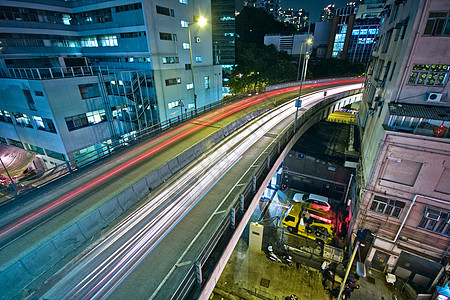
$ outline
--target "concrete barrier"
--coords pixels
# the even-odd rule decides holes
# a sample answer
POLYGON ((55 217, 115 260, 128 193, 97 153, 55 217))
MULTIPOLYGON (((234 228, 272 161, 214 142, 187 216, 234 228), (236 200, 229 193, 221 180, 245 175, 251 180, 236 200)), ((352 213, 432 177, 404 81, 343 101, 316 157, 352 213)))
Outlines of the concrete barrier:
POLYGON ((123 212, 123 210, 120 206, 116 197, 114 197, 114 198, 98 208, 99 212, 102 217, 108 224, 114 220, 116 218, 123 212))
POLYGON ((21 259, 22 263, 31 274, 35 278, 36 278, 45 272, 49 267, 54 265, 62 259, 62 257, 58 251, 53 243, 49 241, 42 246, 32 252, 28 255, 21 259))
POLYGON ((32 282, 33 278, 32 276, 19 260, 12 265, 6 270, 0 273, 1 291, 0 295, 0 299, 11 299, 22 291, 24 286, 26 286, 32 282))
POLYGON ((119 204, 123 211, 125 211, 128 209, 138 201, 137 197, 132 188, 131 188, 124 191, 117 196, 116 197, 119 204))
POLYGON ((137 200, 136 202, 148 195, 150 192, 150 191, 149 187, 145 178, 144 178, 140 180, 133 185, 132 188, 135 194, 136 194, 137 200))
POLYGON ((168 165, 167 163, 169 169, 172 174, 174 174, 180 170, 181 169, 177 156, 170 161, 169 160, 168 165))
POLYGON ((168 164, 165 164, 164 166, 157 170, 159 177, 163 182, 172 176, 172 174, 169 169, 168 166, 168 164))
POLYGON ((77 222, 80 229, 83 235, 86 240, 89 239, 103 228, 107 226, 107 225, 106 221, 102 218, 98 210, 96 210, 91 213, 79 221, 77 222))
POLYGON ((52 241, 58 251, 63 258, 69 254, 87 240, 83 235, 81 230, 77 223, 75 223, 64 231, 53 238, 52 241))
POLYGON ((158 187, 162 182, 162 181, 160 178, 158 173, 156 172, 154 172, 150 174, 145 178, 147 183, 147 186, 152 190, 158 187))

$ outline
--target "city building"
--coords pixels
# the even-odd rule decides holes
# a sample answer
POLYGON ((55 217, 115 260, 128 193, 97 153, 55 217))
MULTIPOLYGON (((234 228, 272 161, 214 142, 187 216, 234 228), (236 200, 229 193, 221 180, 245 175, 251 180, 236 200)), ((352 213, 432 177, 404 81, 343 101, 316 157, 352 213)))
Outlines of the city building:
POLYGON ((280 19, 285 23, 293 25, 296 29, 297 31, 308 32, 310 25, 309 13, 302 9, 297 10, 296 12, 293 8, 289 8, 286 10, 281 10, 280 13, 280 19))
POLYGON ((321 13, 320 20, 322 22, 331 22, 333 19, 335 12, 335 4, 329 4, 329 5, 325 7, 321 13))
POLYGON ((314 28, 313 52, 313 57, 316 59, 325 59, 328 47, 329 39, 331 31, 331 27, 332 23, 330 22, 316 22, 314 28))
POLYGON ((236 6, 234 0, 211 0, 211 9, 212 39, 214 60, 214 64, 222 65, 228 69, 235 65, 235 22, 236 6))
POLYGON ((369 61, 371 56, 372 51, 375 44, 379 26, 381 20, 380 15, 383 9, 383 3, 377 0, 367 1, 360 4, 356 7, 352 4, 345 7, 337 9, 333 18, 331 32, 326 57, 329 58, 335 58, 346 59, 353 62, 361 62, 365 63, 369 61))
POLYGON ((273 44, 278 51, 284 51, 293 57, 294 61, 298 60, 300 54, 304 54, 307 50, 307 48, 304 44, 311 35, 307 34, 284 35, 278 34, 269 34, 264 36, 264 44, 267 45, 273 44))
POLYGON ((214 64, 211 21, 211 1, 180 0, 162 4, 158 1, 127 1, 123 0, 73 1, 54 0, 24 1, 2 1, 0 8, 1 75, 0 82, 0 138, 2 142, 36 152, 44 156, 45 162, 54 164, 73 159, 90 150, 103 149, 114 139, 125 140, 138 131, 221 99, 221 67, 214 64), (199 21, 204 16, 210 23, 202 27, 199 21))
POLYGON ((360 206, 354 233, 366 240, 361 259, 376 269, 393 274, 404 279, 419 292, 430 293, 441 276, 448 270, 450 235, 450 144, 448 129, 450 122, 450 105, 448 101, 448 82, 450 55, 449 49, 450 33, 450 14, 447 0, 431 0, 409 1, 388 0, 384 7, 379 35, 381 40, 376 44, 369 69, 358 121, 362 135, 360 181, 360 206))
POLYGON ((279 20, 279 17, 281 8, 280 4, 280 0, 244 0, 244 6, 259 8, 263 8, 277 20, 279 20))

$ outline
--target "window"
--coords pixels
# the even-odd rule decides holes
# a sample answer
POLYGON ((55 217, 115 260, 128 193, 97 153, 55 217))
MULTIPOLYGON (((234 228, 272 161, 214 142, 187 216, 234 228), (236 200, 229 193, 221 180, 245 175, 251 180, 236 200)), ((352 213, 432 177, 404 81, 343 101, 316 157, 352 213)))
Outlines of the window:
POLYGON ((177 40, 176 38, 176 34, 166 33, 164 33, 160 32, 160 39, 163 40, 171 40, 175 41, 177 40))
POLYGON ((179 0, 179 3, 184 4, 188 4, 188 0, 179 0))
POLYGON ((118 46, 117 36, 115 35, 111 36, 104 36, 100 37, 100 45, 103 47, 109 47, 118 46))
POLYGON ((449 35, 450 35, 450 12, 430 12, 429 15, 425 28, 424 33, 424 35, 434 36, 449 35))
POLYGON ((183 49, 188 50, 190 49, 190 47, 189 43, 183 43, 183 49))
POLYGON ((202 62, 202 57, 200 56, 196 56, 195 61, 198 63, 202 62))
POLYGON ((181 84, 181 78, 173 78, 169 79, 166 79, 165 82, 166 86, 177 85, 177 84, 181 84))
POLYGON ((414 65, 412 70, 407 84, 410 85, 425 85, 434 86, 432 85, 442 86, 444 85, 449 73, 450 67, 449 65, 414 65))
POLYGON ((14 118, 16 119, 17 125, 24 127, 27 127, 32 128, 32 126, 29 118, 26 114, 18 113, 13 113, 14 118))
POLYGON ((56 159, 58 159, 62 161, 65 161, 65 157, 64 154, 54 151, 46 149, 45 150, 46 154, 47 152, 47 156, 52 157, 56 159))
POLYGON ((389 62, 387 63, 383 78, 383 80, 386 80, 387 79, 391 64, 391 61, 387 61, 389 62))
POLYGON ((116 12, 122 12, 126 11, 137 10, 142 8, 142 4, 140 3, 135 3, 133 4, 124 5, 120 6, 116 6, 116 12))
POLYGON ((204 79, 204 83, 205 89, 209 89, 210 87, 210 80, 209 76, 205 76, 204 79))
POLYGON ((174 17, 174 10, 169 8, 156 5, 156 10, 158 14, 160 14, 168 16, 174 17))
POLYGON ((35 96, 38 96, 43 97, 44 95, 42 91, 34 91, 35 96))
POLYGON ((98 47, 98 42, 96 37, 86 37, 81 39, 81 47, 98 47))
POLYGON ((450 236, 450 212, 442 212, 441 210, 428 207, 426 207, 423 215, 421 220, 418 225, 418 227, 440 234, 447 235, 445 236, 450 236))
POLYGON ((94 84, 81 84, 79 85, 79 89, 81 96, 81 98, 85 100, 88 99, 100 97, 100 92, 99 87, 97 83, 92 83, 94 84))
POLYGON ((103 110, 94 111, 86 113, 86 116, 89 124, 92 125, 105 121, 106 121, 106 116, 104 108, 103 110))
POLYGON ((186 89, 188 90, 193 89, 193 83, 190 83, 186 84, 186 89))
POLYGON ((0 121, 6 122, 9 123, 13 123, 12 120, 12 118, 9 112, 7 111, 1 111, 0 109, 0 121))
POLYGON ((37 129, 40 130, 56 133, 56 129, 51 119, 44 118, 37 116, 33 116, 33 118, 37 126, 37 129))
POLYGON ((172 101, 174 102, 169 102, 168 104, 168 108, 171 109, 179 106, 179 101, 172 101))
POLYGON ((69 131, 73 131, 73 130, 85 127, 90 125, 89 124, 86 115, 87 114, 79 114, 79 115, 68 117, 65 118, 66 124, 68 128, 69 131))
POLYGON ((391 38, 393 32, 392 28, 391 30, 389 30, 385 36, 384 45, 383 43, 382 53, 386 53, 388 50, 391 38))
POLYGON ((185 70, 191 70, 191 64, 185 64, 185 70))
POLYGON ((396 67, 396 62, 394 62, 394 63, 389 79, 389 81, 391 81, 393 77, 394 72, 396 67))
POLYGON ((397 218, 399 218, 400 215, 402 210, 405 206, 405 203, 400 201, 394 200, 379 196, 375 196, 369 209, 378 213, 383 214, 397 218))
POLYGON ((189 23, 188 21, 182 20, 181 21, 181 27, 186 28, 188 27, 189 23))
POLYGON ((170 64, 179 63, 179 57, 162 57, 162 63, 165 64, 170 64))
POLYGON ((30 90, 23 90, 23 92, 25 96, 29 109, 35 111, 37 110, 35 104, 35 103, 32 97, 31 92, 30 90))

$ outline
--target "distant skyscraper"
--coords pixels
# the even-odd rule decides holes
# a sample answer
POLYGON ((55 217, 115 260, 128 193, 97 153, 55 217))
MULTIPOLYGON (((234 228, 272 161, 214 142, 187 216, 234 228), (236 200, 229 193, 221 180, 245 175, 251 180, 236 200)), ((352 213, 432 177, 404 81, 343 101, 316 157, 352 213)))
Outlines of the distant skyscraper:
POLYGON ((302 9, 300 9, 296 11, 292 8, 288 8, 288 9, 280 11, 280 20, 286 23, 293 25, 297 30, 298 31, 307 31, 308 29, 310 20, 309 19, 309 13, 302 9))
POLYGON ((244 0, 244 6, 259 8, 262 8, 266 10, 269 14, 273 15, 275 19, 279 20, 279 15, 281 7, 280 4, 280 0, 244 0))
POLYGON ((212 42, 213 48, 214 64, 227 65, 234 66, 235 62, 235 15, 236 11, 235 0, 211 0, 212 28, 212 42))
POLYGON ((329 4, 329 5, 325 7, 321 13, 320 20, 322 22, 331 22, 333 19, 335 12, 335 5, 333 4, 329 4))

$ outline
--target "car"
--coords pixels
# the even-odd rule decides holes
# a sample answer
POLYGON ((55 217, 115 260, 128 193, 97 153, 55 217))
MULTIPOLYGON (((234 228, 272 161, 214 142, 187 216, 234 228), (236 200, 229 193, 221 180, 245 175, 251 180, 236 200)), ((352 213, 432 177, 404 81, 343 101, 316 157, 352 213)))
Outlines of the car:
POLYGON ((293 197, 293 201, 299 203, 309 203, 309 205, 311 209, 322 210, 326 212, 330 211, 331 210, 331 206, 328 202, 328 198, 320 195, 315 194, 311 194, 296 193, 293 197))

